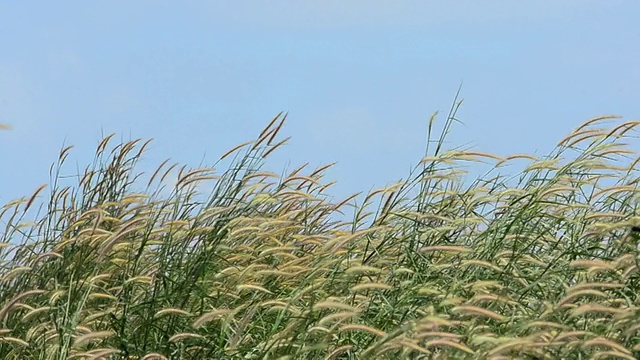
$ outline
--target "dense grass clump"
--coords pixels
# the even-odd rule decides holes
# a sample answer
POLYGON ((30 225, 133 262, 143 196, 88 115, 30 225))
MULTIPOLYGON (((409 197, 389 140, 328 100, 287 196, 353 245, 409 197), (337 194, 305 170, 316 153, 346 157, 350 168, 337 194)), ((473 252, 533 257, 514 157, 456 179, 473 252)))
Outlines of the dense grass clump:
POLYGON ((362 204, 356 206, 356 195, 333 204, 326 195, 327 184, 322 182, 324 167, 306 173, 304 165, 283 177, 261 170, 262 160, 284 142, 276 139, 285 119, 277 115, 254 142, 243 144, 222 157, 236 160, 221 174, 209 168, 191 170, 165 164, 143 178, 135 166, 148 142, 134 141, 110 147, 110 136, 99 143, 95 163, 85 169, 74 186, 61 186, 58 181, 69 148, 64 149, 52 171, 52 186, 1 207, 0 272, 0 359, 442 359, 633 359, 640 358, 640 279, 638 238, 640 218, 636 216, 638 175, 635 169, 640 158, 624 144, 640 120, 599 127, 614 117, 592 119, 563 140, 549 156, 539 159, 525 154, 502 158, 484 153, 443 149, 444 137, 455 119, 451 113, 439 138, 432 135, 433 120, 429 121, 429 151, 406 181, 366 194, 362 204), (461 164, 470 161, 496 162, 494 170, 470 183, 461 164), (518 159, 530 162, 520 174, 509 178, 497 172, 501 166, 518 159), (32 222, 28 218, 47 191, 51 194, 32 222), (197 194, 201 182, 208 182, 213 190, 204 197, 197 194), (167 179, 177 174, 177 181, 167 188, 167 179), (355 214, 348 222, 341 213, 355 214))

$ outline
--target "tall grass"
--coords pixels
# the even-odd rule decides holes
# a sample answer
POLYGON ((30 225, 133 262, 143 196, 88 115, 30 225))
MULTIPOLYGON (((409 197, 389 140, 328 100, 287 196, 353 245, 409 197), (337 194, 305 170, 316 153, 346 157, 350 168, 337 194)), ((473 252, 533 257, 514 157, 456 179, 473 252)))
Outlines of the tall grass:
POLYGON ((435 117, 430 120, 427 154, 405 181, 368 193, 357 207, 353 196, 333 204, 326 195, 327 185, 322 179, 325 167, 309 171, 303 166, 282 177, 261 169, 262 160, 285 142, 278 139, 285 117, 277 115, 254 141, 231 150, 222 158, 233 158, 231 167, 221 173, 210 168, 192 169, 162 163, 153 174, 139 174, 135 167, 148 142, 134 141, 112 146, 108 136, 97 146, 96 161, 85 169, 74 185, 63 186, 59 182, 70 148, 64 148, 52 170, 52 183, 31 196, 5 205, 0 212, 2 224, 0 263, 0 359, 350 359, 479 359, 640 358, 640 292, 636 166, 640 158, 625 145, 640 120, 599 127, 615 117, 594 118, 563 139, 549 156, 539 159, 525 154, 502 158, 486 153, 444 149, 444 140, 456 116, 453 108, 440 135, 432 133, 435 117), (462 165, 470 161, 490 162, 496 166, 485 176, 469 182, 462 165), (501 167, 520 158, 530 162, 522 173, 509 177, 500 173, 501 167), (201 182, 209 182, 213 189, 204 202, 197 194, 201 182), (338 213, 353 205, 353 220, 345 221, 338 213), (37 204, 43 204, 35 219, 27 218, 37 204), (166 182, 174 173, 176 184, 166 182))

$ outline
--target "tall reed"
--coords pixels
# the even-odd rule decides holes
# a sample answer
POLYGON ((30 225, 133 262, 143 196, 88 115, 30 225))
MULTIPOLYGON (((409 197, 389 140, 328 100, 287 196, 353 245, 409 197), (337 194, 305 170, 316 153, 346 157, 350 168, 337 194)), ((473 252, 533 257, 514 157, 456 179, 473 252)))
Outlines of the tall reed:
POLYGON ((626 146, 640 120, 602 127, 613 116, 591 119, 559 142, 557 149, 544 158, 518 154, 504 158, 485 153, 444 148, 445 138, 455 120, 456 103, 447 117, 441 135, 434 134, 435 115, 430 121, 427 153, 405 181, 366 194, 358 206, 355 195, 332 204, 322 177, 328 166, 308 171, 304 165, 282 177, 262 169, 263 159, 287 141, 278 138, 286 117, 279 113, 253 142, 242 144, 221 157, 234 159, 226 172, 207 168, 192 169, 165 161, 152 174, 140 174, 135 167, 149 142, 138 140, 112 146, 110 135, 97 146, 96 159, 70 186, 60 184, 70 147, 63 149, 52 169, 51 185, 39 188, 32 196, 8 203, 0 211, 2 224, 0 256, 0 359, 395 359, 640 358, 640 291, 637 202, 639 156, 626 146), (486 175, 469 182, 464 163, 485 161, 496 165, 486 175), (516 177, 502 174, 503 166, 523 159, 530 164, 516 177), (203 201, 198 195, 201 182, 213 188, 203 201), (354 217, 347 221, 339 213, 352 206, 354 217))

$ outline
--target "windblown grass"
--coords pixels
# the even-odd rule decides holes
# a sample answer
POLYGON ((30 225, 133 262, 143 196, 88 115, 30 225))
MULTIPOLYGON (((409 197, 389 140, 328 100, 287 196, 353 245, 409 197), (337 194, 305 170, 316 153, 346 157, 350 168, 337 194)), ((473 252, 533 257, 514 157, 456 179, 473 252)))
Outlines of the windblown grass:
POLYGON ((549 156, 539 159, 524 154, 503 158, 478 152, 443 149, 444 137, 455 119, 453 110, 439 139, 433 136, 430 121, 428 152, 408 180, 367 194, 362 205, 353 205, 355 196, 336 203, 329 202, 322 178, 326 167, 304 172, 305 165, 283 177, 261 170, 261 161, 284 142, 277 139, 285 117, 276 116, 254 142, 243 144, 222 157, 236 157, 230 168, 218 176, 212 168, 190 169, 164 163, 144 180, 134 168, 148 142, 134 141, 110 147, 110 136, 99 144, 95 161, 72 186, 59 186, 60 170, 71 148, 65 148, 52 171, 52 184, 31 196, 5 205, 0 214, 4 226, 0 262, 0 359, 399 359, 481 359, 640 358, 640 292, 636 166, 640 158, 624 144, 640 121, 623 122, 608 128, 596 127, 614 117, 594 118, 563 139, 549 156), (469 161, 495 162, 495 169, 467 186, 462 164, 469 161), (523 172, 511 178, 498 174, 499 167, 519 159, 531 161, 523 172), (26 215, 48 191, 50 197, 35 220, 27 223, 26 215), (206 201, 195 200, 200 182, 209 182, 214 186, 206 201), (340 211, 355 206, 353 220, 341 221, 340 211), (178 174, 178 182, 167 189, 166 180, 172 172, 178 174), (134 191, 144 181, 145 191, 134 191))

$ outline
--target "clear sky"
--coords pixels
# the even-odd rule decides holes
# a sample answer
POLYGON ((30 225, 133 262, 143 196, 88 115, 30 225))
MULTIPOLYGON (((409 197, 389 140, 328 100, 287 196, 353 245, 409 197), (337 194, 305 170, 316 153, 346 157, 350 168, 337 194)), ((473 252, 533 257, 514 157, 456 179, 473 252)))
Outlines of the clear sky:
POLYGON ((428 117, 440 109, 442 122, 460 84, 465 102, 458 116, 465 125, 455 125, 448 145, 464 145, 500 155, 525 152, 542 155, 552 150, 556 142, 588 118, 616 112, 629 120, 640 118, 640 1, 565 1, 383 1, 375 0, 331 1, 151 1, 4 1, 0 5, 0 122, 12 125, 12 131, 0 131, 0 204, 31 193, 41 184, 48 182, 48 170, 64 143, 75 145, 69 170, 88 164, 103 133, 115 132, 120 139, 155 138, 143 163, 153 168, 166 158, 188 165, 211 164, 234 145, 253 139, 277 112, 289 111, 289 119, 281 134, 294 137, 269 166, 274 172, 309 161, 313 167, 338 161, 328 178, 339 182, 333 191, 338 197, 390 183, 405 175, 423 155, 428 117))

